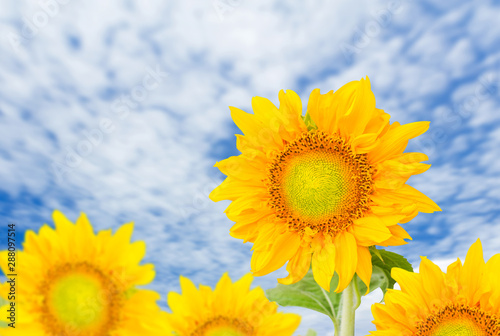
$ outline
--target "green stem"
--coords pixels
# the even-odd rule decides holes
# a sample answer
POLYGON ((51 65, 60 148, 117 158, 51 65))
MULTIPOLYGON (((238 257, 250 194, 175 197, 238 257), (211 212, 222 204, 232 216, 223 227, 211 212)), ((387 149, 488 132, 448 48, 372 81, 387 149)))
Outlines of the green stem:
POLYGON ((356 277, 353 278, 349 285, 346 287, 342 293, 342 312, 341 319, 340 336, 354 336, 355 320, 355 311, 357 307, 358 301, 356 293, 356 277))
POLYGON ((334 335, 338 335, 339 329, 339 324, 337 319, 335 319, 333 320, 334 326, 334 335))

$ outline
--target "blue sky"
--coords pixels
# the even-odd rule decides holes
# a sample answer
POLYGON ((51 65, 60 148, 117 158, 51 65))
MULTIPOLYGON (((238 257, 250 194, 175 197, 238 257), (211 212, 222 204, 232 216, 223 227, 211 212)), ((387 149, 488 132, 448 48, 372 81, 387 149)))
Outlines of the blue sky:
MULTIPOLYGON (((234 133, 238 133, 230 118, 229 105, 249 111, 252 96, 264 96, 276 103, 279 89, 294 89, 306 104, 310 92, 317 87, 325 92, 369 75, 378 105, 401 123, 430 119, 432 127, 426 134, 410 143, 407 151, 422 151, 429 156, 432 167, 427 173, 412 178, 409 183, 433 198, 443 208, 443 213, 420 215, 405 227, 415 240, 408 245, 391 249, 403 254, 417 266, 420 255, 425 255, 443 265, 464 254, 477 237, 482 239, 486 258, 500 251, 500 107, 500 37, 498 23, 500 6, 492 1, 315 1, 305 2, 225 0, 203 1, 109 1, 48 0, 37 2, 1 1, 0 30, 0 235, 9 221, 16 221, 19 232, 38 229, 43 223, 52 224, 51 212, 58 208, 74 221, 80 212, 86 212, 97 229, 114 228, 130 220, 136 223, 134 238, 145 240, 148 247, 146 261, 156 263, 157 277, 150 287, 160 291, 164 308, 167 291, 178 290, 178 275, 190 276, 196 283, 213 285, 226 270, 235 279, 249 271, 250 246, 230 237, 228 231, 232 224, 222 212, 229 203, 212 203, 206 196, 224 178, 212 164, 236 153, 234 133)), ((329 319, 304 310, 288 308, 305 316, 297 335, 312 327, 322 335, 332 335, 329 319)), ((379 292, 366 298, 358 313, 357 335, 364 335, 372 328, 369 304, 381 299, 379 292)), ((256 279, 255 284, 271 289, 284 270, 256 279)))

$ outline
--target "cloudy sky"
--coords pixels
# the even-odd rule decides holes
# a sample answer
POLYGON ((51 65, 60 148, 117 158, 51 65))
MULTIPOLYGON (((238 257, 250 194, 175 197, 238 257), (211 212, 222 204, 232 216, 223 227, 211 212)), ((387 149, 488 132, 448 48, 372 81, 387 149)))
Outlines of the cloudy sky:
MULTIPOLYGON (((52 223, 51 212, 58 208, 74 221, 80 212, 86 212, 97 229, 114 228, 130 220, 136 223, 134 238, 147 241, 147 261, 156 263, 157 277, 150 287, 161 292, 165 309, 167 291, 178 290, 178 277, 181 273, 199 283, 213 285, 226 270, 235 279, 249 271, 250 246, 228 236, 232 224, 222 212, 229 203, 212 203, 206 195, 224 178, 212 164, 237 153, 234 134, 238 132, 230 118, 229 105, 249 111, 252 96, 265 96, 276 103, 279 89, 294 89, 305 102, 314 87, 326 92, 368 75, 379 106, 401 123, 431 120, 431 130, 411 143, 408 150, 427 153, 433 167, 423 175, 411 178, 409 183, 430 196, 441 206, 444 212, 430 215, 422 214, 405 227, 415 240, 408 245, 391 249, 403 254, 417 266, 420 254, 445 264, 452 259, 465 256, 467 248, 480 237, 487 257, 500 252, 500 62, 499 5, 491 1, 417 1, 413 0, 341 1, 270 1, 226 0, 186 1, 68 0, 16 1, 0 0, 0 235, 9 221, 17 222, 19 232, 52 223)), ((313 327, 321 335, 333 335, 329 318, 301 309, 283 309, 301 313, 304 317, 298 335, 313 327)), ((369 304, 381 299, 380 293, 373 293, 358 311, 357 335, 364 335, 373 328, 369 304)), ((274 287, 283 270, 256 279, 254 283, 265 288, 274 287)))

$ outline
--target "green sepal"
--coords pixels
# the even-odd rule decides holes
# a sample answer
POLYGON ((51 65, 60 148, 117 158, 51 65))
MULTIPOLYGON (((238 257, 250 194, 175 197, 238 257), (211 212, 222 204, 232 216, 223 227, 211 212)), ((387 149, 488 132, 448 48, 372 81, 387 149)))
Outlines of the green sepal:
POLYGON ((311 329, 309 329, 306 335, 307 336, 317 336, 317 332, 315 330, 311 329))
POLYGON ((369 249, 372 256, 372 259, 374 255, 378 257, 379 257, 380 260, 383 261, 383 258, 380 252, 380 250, 379 250, 374 246, 370 246, 369 249))
POLYGON ((316 130, 317 128, 317 126, 314 121, 311 117, 309 113, 305 113, 307 114, 303 117, 303 119, 308 130, 308 131, 312 130, 316 130))

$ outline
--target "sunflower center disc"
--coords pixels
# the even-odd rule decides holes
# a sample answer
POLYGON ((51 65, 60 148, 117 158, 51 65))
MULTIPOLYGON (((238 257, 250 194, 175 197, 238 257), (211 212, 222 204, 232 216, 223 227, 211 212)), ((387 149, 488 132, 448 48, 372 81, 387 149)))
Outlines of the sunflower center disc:
POLYGON ((210 330, 205 333, 205 336, 245 336, 247 335, 240 332, 230 328, 218 328, 214 330, 210 330))
POLYGON ((117 320, 116 309, 120 304, 120 297, 115 284, 101 272, 89 265, 85 264, 66 264, 50 272, 45 280, 43 287, 46 288, 45 301, 44 324, 53 335, 96 335, 107 334, 113 327, 117 320))
POLYGON ((479 327, 473 322, 469 320, 455 320, 451 321, 448 321, 437 326, 435 330, 432 335, 435 336, 484 336, 485 334, 480 327, 479 327))
POLYGON ((54 309, 54 313, 63 321, 67 323, 81 328, 93 324, 100 319, 105 311, 104 293, 101 285, 96 279, 80 274, 71 274, 60 279, 53 286, 51 298, 51 305, 54 309))
POLYGON ((343 207, 343 203, 349 203, 355 183, 350 178, 352 174, 349 168, 340 156, 330 153, 321 151, 305 153, 290 160, 285 170, 283 182, 283 190, 287 201, 291 208, 296 211, 299 215, 312 220, 323 218, 339 212, 343 207))
POLYGON ((239 319, 234 318, 230 318, 222 316, 218 316, 206 322, 191 333, 191 336, 248 336, 253 335, 253 327, 246 322, 239 319))
POLYGON ((488 313, 476 307, 471 307, 461 304, 451 304, 446 306, 438 312, 427 317, 427 319, 417 325, 417 336, 487 336, 500 335, 500 319, 494 315, 488 313))
POLYGON ((355 219, 360 218, 368 209, 369 198, 373 189, 372 182, 373 168, 369 165, 366 154, 354 154, 349 144, 337 136, 314 130, 303 134, 292 142, 286 145, 283 151, 278 154, 268 169, 268 179, 267 184, 270 197, 268 205, 275 210, 276 216, 287 222, 290 230, 304 234, 308 228, 315 232, 321 232, 334 235, 347 229, 355 219))

